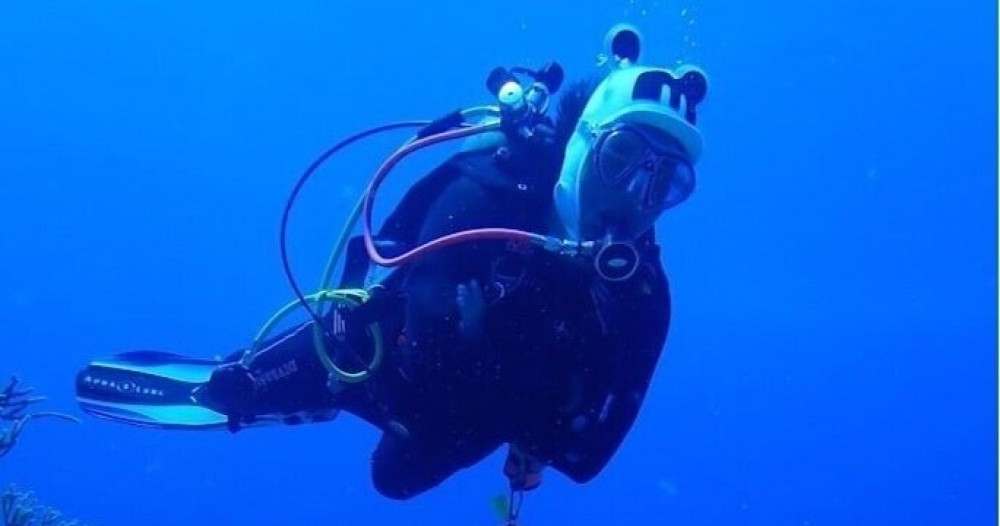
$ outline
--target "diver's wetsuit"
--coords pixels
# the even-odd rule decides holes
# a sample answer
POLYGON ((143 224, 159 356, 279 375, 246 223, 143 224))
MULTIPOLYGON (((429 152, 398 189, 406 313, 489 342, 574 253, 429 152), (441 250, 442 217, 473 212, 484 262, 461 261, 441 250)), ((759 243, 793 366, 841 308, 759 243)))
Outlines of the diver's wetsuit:
MULTIPOLYGON (((473 465, 507 442, 581 483, 592 478, 607 464, 634 421, 665 340, 669 316, 669 297, 657 250, 651 242, 642 251, 646 262, 633 278, 623 283, 605 283, 588 266, 571 263, 559 256, 498 241, 479 241, 443 249, 404 266, 389 279, 389 302, 401 301, 400 344, 373 379, 333 395, 326 389, 326 373, 314 355, 310 330, 299 328, 272 340, 250 367, 260 394, 245 414, 274 411, 323 415, 331 406, 346 410, 384 429, 372 459, 372 477, 377 490, 390 498, 407 499, 439 484, 459 469, 473 465), (505 293, 491 296, 481 340, 463 338, 457 329, 456 287, 471 280, 505 293)), ((505 227, 544 232, 558 160, 533 154, 530 162, 500 163, 490 152, 458 154, 412 188, 377 236, 409 247, 457 231, 480 227, 505 227)), ((302 421, 299 416, 289 416, 289 424, 302 421)))
MULTIPOLYGON (((459 316, 456 300, 456 288, 473 280, 486 287, 513 286, 513 281, 499 277, 507 272, 515 277, 526 271, 531 258, 503 241, 477 241, 442 249, 406 265, 399 289, 405 299, 404 341, 399 354, 408 396, 395 397, 390 411, 412 431, 406 440, 390 433, 382 438, 373 460, 373 480, 382 493, 399 498, 410 497, 438 484, 458 469, 475 464, 509 439, 511 428, 519 417, 503 383, 532 366, 518 359, 526 349, 503 345, 504 338, 495 340, 496 335, 517 333, 526 340, 531 340, 531 328, 496 309, 504 301, 498 301, 487 309, 482 340, 464 338, 458 329, 459 316), (508 321, 509 331, 497 326, 497 320, 508 321)), ((404 240, 404 245, 420 244, 450 233, 484 227, 503 227, 543 232, 551 195, 557 161, 537 152, 517 159, 499 157, 488 151, 458 154, 427 177, 427 187, 415 187, 387 220, 379 236, 404 240)))
MULTIPOLYGON (((373 468, 374 481, 381 492, 404 499, 434 486, 461 468, 473 465, 504 443, 513 442, 523 451, 581 483, 594 477, 609 461, 635 419, 666 338, 670 303, 666 279, 651 232, 639 247, 645 263, 631 280, 611 284, 597 278, 592 268, 540 250, 521 251, 502 242, 477 242, 441 250, 408 265, 401 288, 406 298, 405 343, 401 351, 404 369, 413 383, 404 389, 410 396, 394 397, 392 413, 412 430, 407 440, 387 432, 375 453, 373 468), (473 279, 486 286, 504 286, 504 296, 494 300, 486 311, 483 341, 465 341, 457 329, 456 286, 473 279)), ((412 242, 419 244, 455 231, 491 226, 544 232, 556 171, 541 152, 534 152, 530 162, 504 165, 485 153, 460 155, 429 176, 428 188, 414 190, 387 222, 381 233, 388 237, 413 225, 421 225, 412 242)))
POLYGON ((526 411, 512 440, 524 451, 580 483, 589 481, 606 466, 631 427, 638 413, 665 343, 670 319, 670 301, 668 283, 659 261, 659 249, 651 243, 640 247, 644 262, 634 276, 625 282, 611 283, 596 278, 592 272, 580 268, 568 273, 564 264, 557 263, 546 269, 548 274, 535 293, 542 297, 518 299, 527 303, 510 307, 519 311, 538 309, 543 297, 552 303, 542 308, 551 312, 555 328, 538 327, 529 344, 546 347, 538 351, 556 355, 548 359, 564 361, 546 365, 565 373, 544 385, 549 389, 548 401, 538 404, 547 394, 520 385, 516 392, 525 394, 519 405, 535 411, 526 411))

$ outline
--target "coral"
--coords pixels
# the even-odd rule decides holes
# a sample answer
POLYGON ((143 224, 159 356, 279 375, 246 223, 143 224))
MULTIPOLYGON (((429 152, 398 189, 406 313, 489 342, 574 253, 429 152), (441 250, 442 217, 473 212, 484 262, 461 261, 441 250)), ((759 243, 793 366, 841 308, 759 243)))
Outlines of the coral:
MULTIPOLYGON (((0 457, 4 456, 12 450, 27 423, 35 418, 54 418, 77 422, 76 418, 62 413, 52 412, 27 412, 29 407, 45 400, 45 397, 31 396, 33 388, 19 389, 19 381, 17 377, 13 377, 5 388, 0 391, 0 424, 10 423, 6 429, 0 427, 0 457)), ((1 526, 79 526, 78 522, 63 519, 60 513, 54 509, 39 505, 31 493, 20 491, 11 485, 0 497, 1 526)))
POLYGON ((54 418, 71 421, 78 422, 76 418, 62 413, 52 412, 44 412, 26 413, 29 406, 44 401, 46 397, 30 396, 34 389, 29 388, 25 389, 18 389, 19 379, 15 376, 10 381, 6 388, 0 391, 0 425, 4 422, 10 422, 10 426, 6 429, 0 428, 0 457, 4 456, 12 450, 25 426, 30 420, 38 418, 54 418))
POLYGON ((19 491, 11 485, 0 497, 0 505, 2 505, 2 515, 3 521, 2 526, 81 526, 77 520, 65 520, 60 513, 54 509, 39 505, 31 493, 19 491))

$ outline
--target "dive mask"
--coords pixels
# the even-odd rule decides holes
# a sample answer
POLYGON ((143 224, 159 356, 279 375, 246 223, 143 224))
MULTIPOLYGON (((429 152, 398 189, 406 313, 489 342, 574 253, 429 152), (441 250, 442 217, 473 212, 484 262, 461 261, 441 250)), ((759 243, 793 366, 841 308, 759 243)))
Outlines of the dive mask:
POLYGON ((675 139, 655 129, 627 123, 618 123, 604 130, 595 131, 592 159, 593 167, 608 192, 625 194, 639 212, 660 212, 679 204, 690 196, 695 187, 695 170, 683 149, 675 139))
POLYGON ((609 237, 626 242, 638 238, 652 226, 662 212, 681 203, 692 194, 695 184, 694 166, 702 152, 702 137, 696 126, 696 111, 707 90, 707 80, 699 68, 685 65, 672 70, 632 65, 613 71, 599 84, 587 103, 566 148, 562 169, 554 191, 555 204, 567 236, 576 241, 600 240, 609 237))

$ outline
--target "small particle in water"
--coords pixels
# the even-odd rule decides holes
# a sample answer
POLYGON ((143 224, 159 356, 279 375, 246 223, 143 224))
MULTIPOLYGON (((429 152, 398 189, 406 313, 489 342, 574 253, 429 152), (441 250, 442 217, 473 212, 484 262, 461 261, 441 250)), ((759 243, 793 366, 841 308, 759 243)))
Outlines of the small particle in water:
POLYGON ((677 488, 675 484, 671 481, 665 478, 661 478, 658 482, 658 487, 666 496, 671 497, 675 497, 679 493, 677 488))
POLYGON ((686 8, 682 8, 680 13, 681 17, 686 17, 688 13, 688 9, 686 8))

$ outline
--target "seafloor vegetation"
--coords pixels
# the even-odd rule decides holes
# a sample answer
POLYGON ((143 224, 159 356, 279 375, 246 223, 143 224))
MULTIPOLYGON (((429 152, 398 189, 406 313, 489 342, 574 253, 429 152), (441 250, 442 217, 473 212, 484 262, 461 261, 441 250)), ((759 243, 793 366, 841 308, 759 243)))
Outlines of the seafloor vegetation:
POLYGON ((55 509, 41 505, 31 492, 22 491, 11 485, 0 497, 2 501, 2 508, 3 526, 81 526, 81 523, 75 520, 67 520, 55 509))
MULTIPOLYGON (((29 412, 30 408, 44 401, 45 397, 33 396, 33 389, 20 387, 19 380, 15 375, 0 393, 0 458, 9 454, 17 443, 28 422, 41 418, 52 418, 76 422, 76 417, 56 412, 29 412)), ((19 490, 16 486, 9 486, 0 497, 0 510, 3 519, 2 526, 78 526, 80 522, 64 519, 59 511, 39 504, 31 492, 19 490)))

